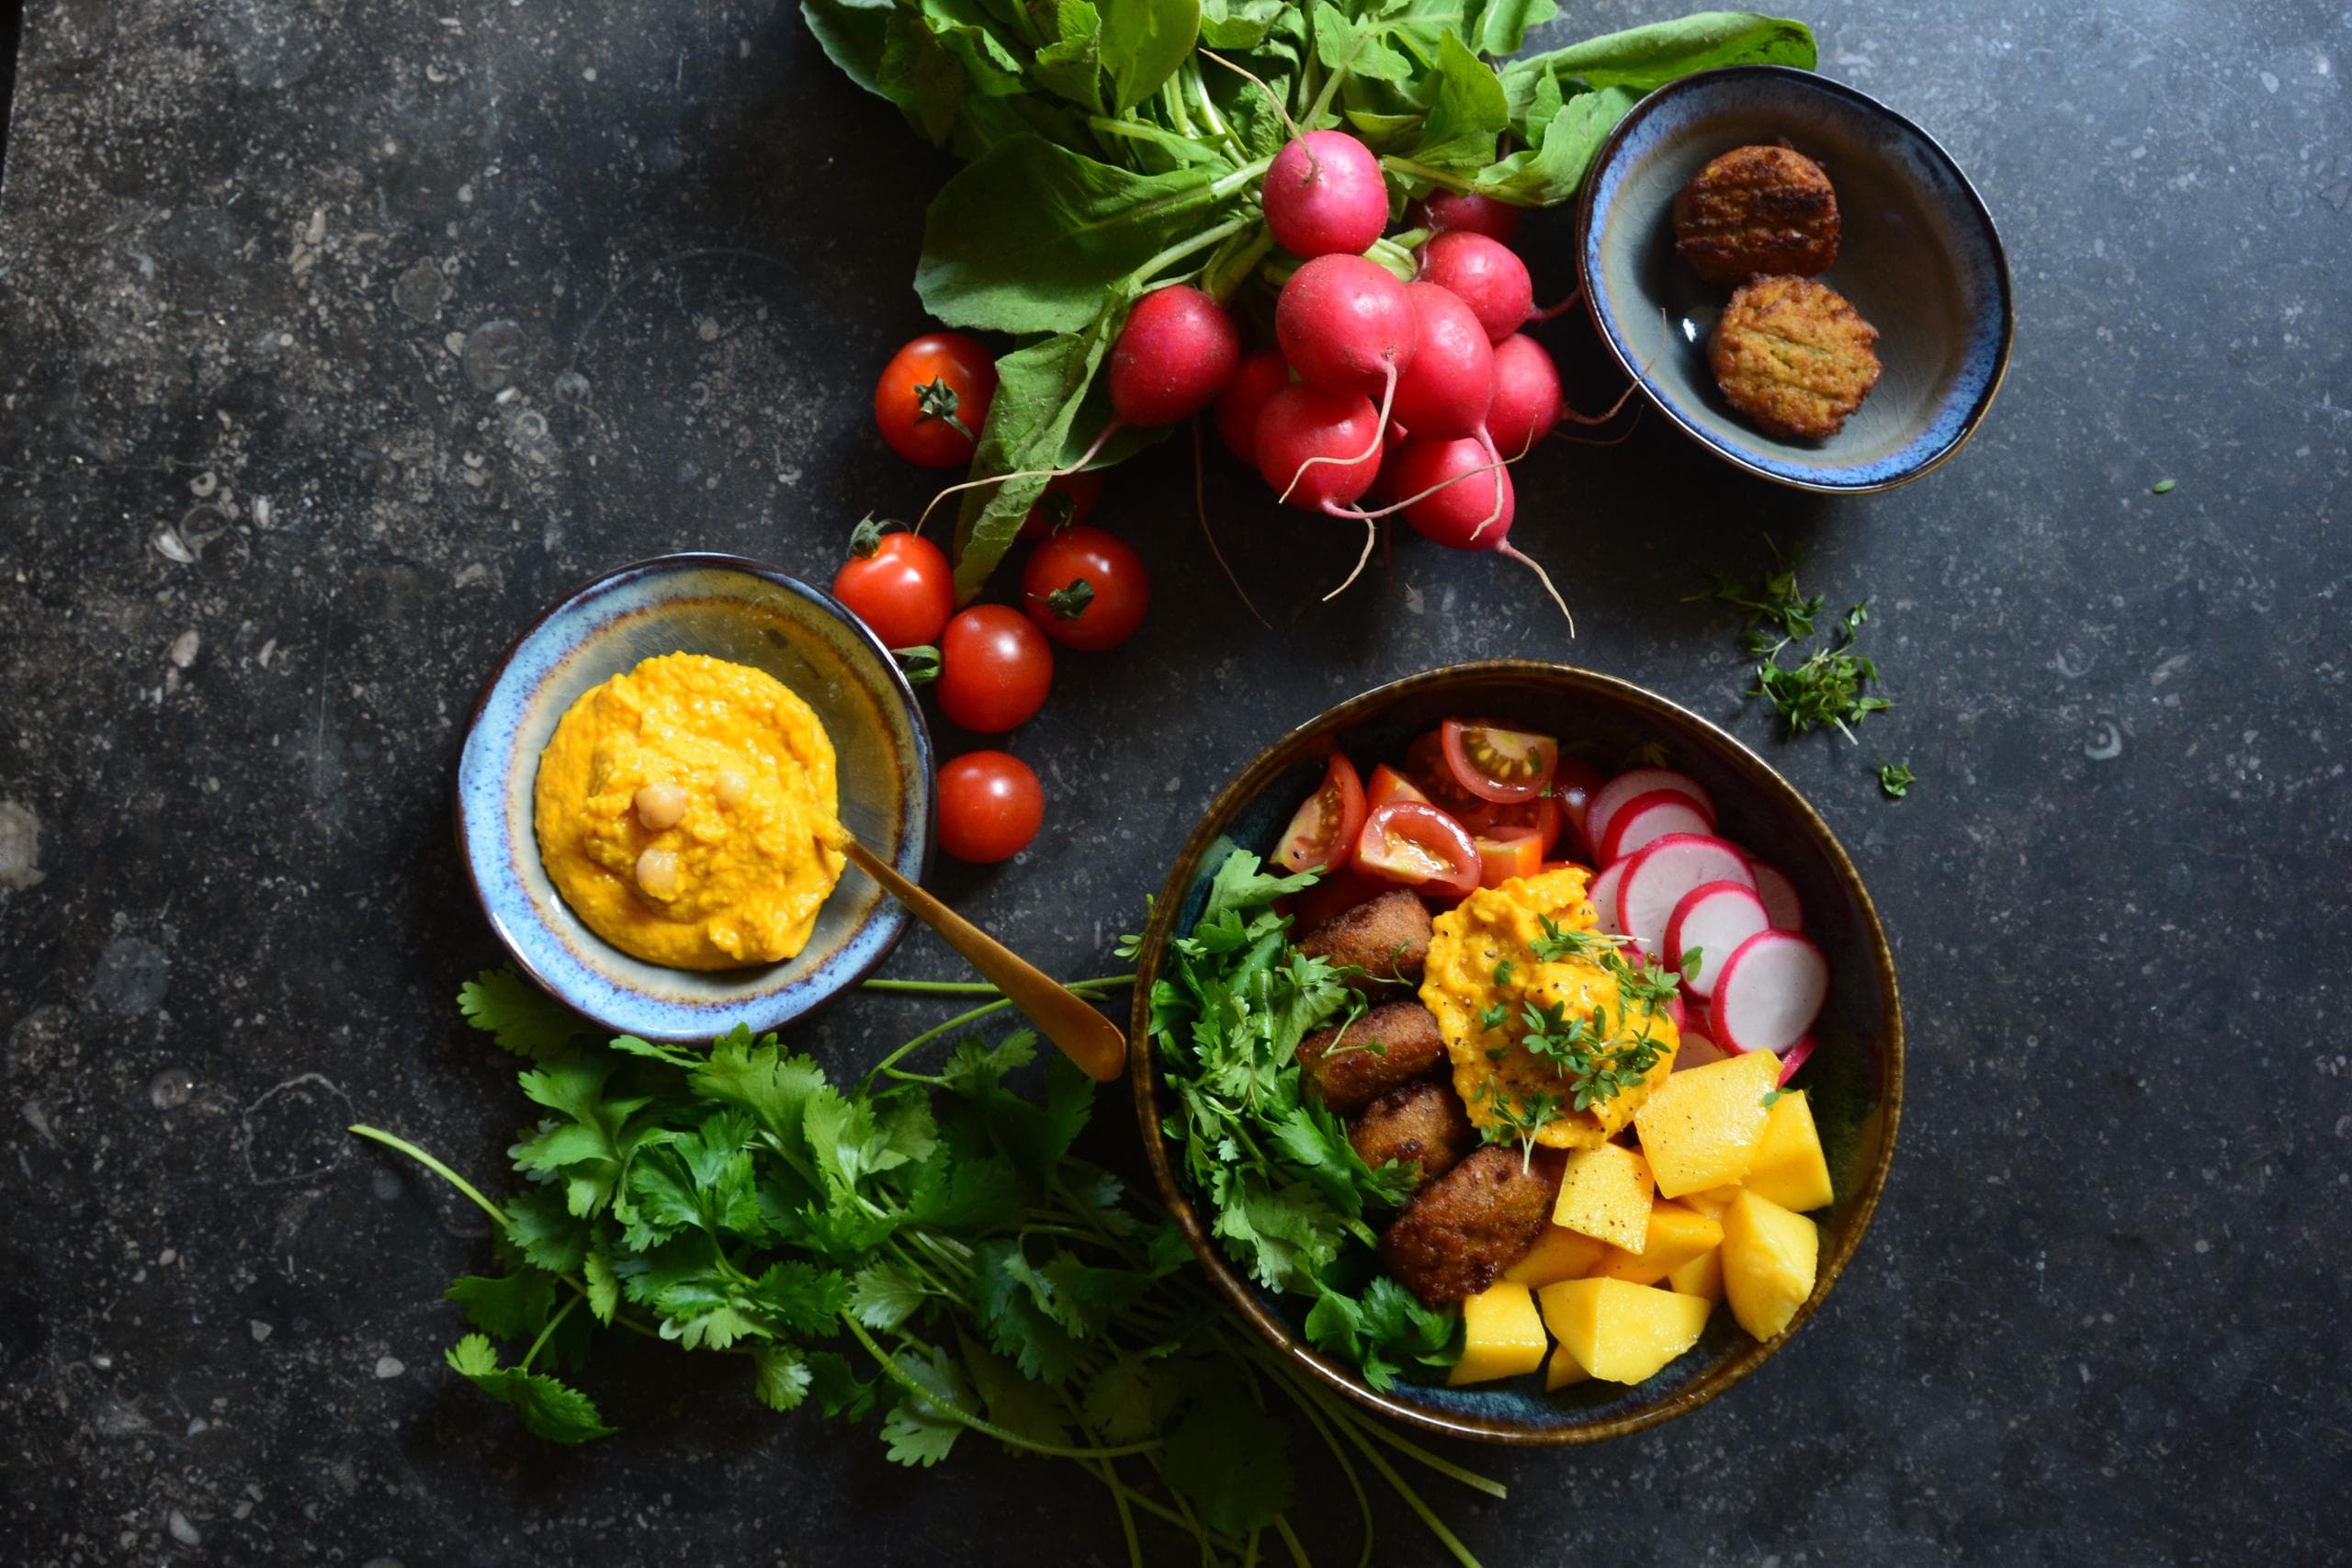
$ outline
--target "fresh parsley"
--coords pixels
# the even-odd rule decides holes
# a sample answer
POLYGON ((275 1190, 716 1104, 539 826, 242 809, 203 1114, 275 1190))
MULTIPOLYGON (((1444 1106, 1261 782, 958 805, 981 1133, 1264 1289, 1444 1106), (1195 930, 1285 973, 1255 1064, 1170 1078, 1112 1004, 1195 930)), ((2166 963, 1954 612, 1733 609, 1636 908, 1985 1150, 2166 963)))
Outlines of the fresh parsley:
POLYGON ((1882 762, 1877 767, 1877 775, 1883 791, 1890 798, 1898 800, 1905 797, 1911 785, 1916 782, 1916 775, 1908 765, 1882 762))
POLYGON ((1756 662, 1747 696, 1763 700, 1781 719, 1784 739, 1792 739, 1816 728, 1835 728, 1852 742, 1854 724, 1894 706, 1892 700, 1869 690, 1881 680, 1874 660, 1853 651, 1856 638, 1868 619, 1867 601, 1856 604, 1835 620, 1826 640, 1790 666, 1780 662, 1782 652, 1815 636, 1825 596, 1800 592, 1795 576, 1804 556, 1784 557, 1768 537, 1775 566, 1752 588, 1729 573, 1714 572, 1711 588, 1692 598, 1722 600, 1746 611, 1742 651, 1756 662))

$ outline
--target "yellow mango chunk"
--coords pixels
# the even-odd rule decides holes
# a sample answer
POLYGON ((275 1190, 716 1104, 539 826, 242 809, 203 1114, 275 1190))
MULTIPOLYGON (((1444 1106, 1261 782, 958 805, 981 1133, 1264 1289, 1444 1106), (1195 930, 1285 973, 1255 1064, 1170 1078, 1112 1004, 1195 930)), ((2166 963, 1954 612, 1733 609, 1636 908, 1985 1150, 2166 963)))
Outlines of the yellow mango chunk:
POLYGON ((1532 1249, 1504 1272, 1502 1280, 1532 1287, 1586 1276, 1609 1250, 1606 1243, 1555 1224, 1548 1226, 1532 1249))
POLYGON ((1768 1118, 1764 1100, 1777 1085, 1780 1059, 1769 1052, 1754 1052, 1668 1077, 1634 1115, 1635 1127, 1660 1194, 1669 1198, 1744 1180, 1768 1118))
POLYGON ((1619 1145, 1607 1144, 1577 1152, 1568 1157, 1553 1216, 1554 1224, 1630 1249, 1643 1246, 1655 1182, 1642 1154, 1619 1145))
POLYGON ((1719 1222, 1724 1211, 1741 1190, 1737 1184, 1679 1195, 1676 1201, 1695 1211, 1719 1222))
POLYGON ((1747 1190, 1793 1212, 1802 1213, 1827 1206, 1835 1196, 1808 1100, 1802 1091, 1784 1091, 1768 1110, 1766 1124, 1743 1185, 1747 1190))
POLYGON ((1702 1297, 1712 1302, 1721 1302, 1724 1296, 1724 1275, 1721 1249, 1717 1247, 1669 1271, 1666 1278, 1668 1288, 1679 1293, 1702 1297))
POLYGON ((1726 1298, 1740 1326, 1761 1341, 1781 1333, 1812 1292, 1816 1275, 1819 1235, 1815 1223, 1750 1191, 1745 1191, 1725 1210, 1721 1254, 1726 1298))
POLYGON ((1559 1346, 1552 1353, 1546 1369, 1545 1392, 1553 1392, 1564 1387, 1590 1380, 1591 1376, 1564 1346, 1559 1346))
POLYGON ((1563 1348, 1592 1378, 1629 1384, 1643 1382, 1695 1344, 1703 1329, 1713 1303, 1707 1300, 1611 1279, 1593 1278, 1547 1285, 1540 1293, 1544 1317, 1563 1348))
POLYGON ((1462 1302, 1465 1335, 1464 1354, 1449 1373, 1448 1383, 1454 1386, 1499 1379, 1532 1371, 1543 1363, 1548 1340, 1530 1287, 1516 1282, 1500 1282, 1462 1302))
POLYGON ((1661 1201, 1653 1204, 1646 1224, 1645 1244, 1638 1253, 1612 1246, 1593 1273, 1638 1284, 1653 1284, 1667 1278, 1674 1269, 1718 1247, 1724 1233, 1718 1221, 1676 1202, 1661 1201))

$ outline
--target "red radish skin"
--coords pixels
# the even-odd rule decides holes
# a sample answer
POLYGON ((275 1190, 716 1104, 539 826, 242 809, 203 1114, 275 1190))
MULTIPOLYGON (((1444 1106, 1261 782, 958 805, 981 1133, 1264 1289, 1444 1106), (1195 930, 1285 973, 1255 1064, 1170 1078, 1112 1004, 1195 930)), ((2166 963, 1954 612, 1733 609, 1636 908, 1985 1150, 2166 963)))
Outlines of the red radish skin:
POLYGON ((1716 1042, 1743 1053, 1762 1050, 1788 1052, 1804 1037, 1817 1017, 1827 992, 1829 975, 1826 960, 1814 942, 1799 933, 1768 931, 1752 937, 1730 955, 1720 972, 1710 1010, 1716 1042))
POLYGON ((1332 390, 1358 392, 1369 398, 1385 396, 1411 360, 1419 339, 1415 319, 1404 285, 1384 268, 1358 254, 1327 254, 1305 263, 1283 287, 1276 303, 1275 331, 1283 356, 1302 381, 1332 390))
POLYGON ((1588 899, 1595 909, 1597 928, 1605 933, 1622 936, 1625 934, 1620 917, 1618 888, 1627 869, 1623 863, 1603 868, 1589 886, 1588 899))
POLYGON ((1278 152, 1264 177, 1261 199, 1268 229, 1282 248, 1306 260, 1335 254, 1357 254, 1369 247, 1385 227, 1389 199, 1377 159, 1363 142, 1338 130, 1307 131, 1278 152))
POLYGON ((1523 262, 1509 247, 1482 233, 1459 229, 1436 234, 1420 250, 1420 278, 1453 292, 1474 312, 1491 342, 1498 343, 1520 331, 1535 314, 1532 279, 1523 262))
POLYGON ((1814 1053, 1816 1045, 1816 1037, 1808 1033, 1782 1054, 1782 1064, 1777 1085, 1784 1088, 1814 1053))
POLYGON ((1783 873, 1762 862, 1752 862, 1750 868, 1772 930, 1799 932, 1804 928, 1802 903, 1794 887, 1783 873))
POLYGON ((1216 424, 1229 449, 1247 465, 1257 467, 1257 424, 1268 401, 1292 380, 1290 368, 1278 351, 1267 348, 1243 356, 1217 400, 1215 411, 1216 424))
POLYGON ((1494 351, 1476 316, 1451 293, 1431 284, 1417 282, 1406 285, 1406 293, 1416 321, 1417 343, 1412 359, 1399 378, 1392 409, 1393 418, 1416 438, 1453 439, 1476 435, 1486 423, 1495 387, 1494 351))
POLYGON ((1555 768, 1551 795, 1560 807, 1566 828, 1574 832, 1579 852, 1589 858, 1593 858, 1587 828, 1590 800, 1606 781, 1597 769, 1577 758, 1563 756, 1555 768))
POLYGON ((1301 382, 1282 388, 1266 402, 1253 437, 1260 470, 1267 484, 1283 494, 1290 503, 1308 510, 1327 510, 1355 502, 1371 484, 1380 469, 1379 421, 1371 401, 1360 393, 1332 390, 1301 382))
POLYGON ((1717 818, 1713 804, 1704 788, 1683 773, 1664 768, 1642 768, 1622 773, 1594 793, 1588 809, 1588 839, 1597 852, 1617 811, 1634 797, 1658 790, 1677 790, 1697 804, 1712 828, 1717 818))
POLYGON ((1666 929, 1677 906, 1690 890, 1714 881, 1728 881, 1747 886, 1747 867, 1736 849, 1722 840, 1701 833, 1676 833, 1658 838, 1629 860, 1617 863, 1626 868, 1618 887, 1619 928, 1649 953, 1665 953, 1666 929))
POLYGON ((1212 403, 1231 379, 1240 361, 1240 334, 1232 319, 1212 296, 1191 286, 1176 285, 1153 290, 1137 299, 1111 353, 1106 372, 1108 393, 1116 421, 1127 426, 1157 426, 1176 423, 1212 403))
MULTIPOLYGON (((1654 841, 1669 835, 1707 835, 1713 822, 1689 798, 1670 790, 1659 790, 1634 798, 1611 818, 1599 851, 1604 862, 1611 863, 1631 857, 1654 841)), ((1654 938, 1662 936, 1662 919, 1658 930, 1649 934, 1654 938)))
POLYGON ((1713 995, 1716 971, 1732 952, 1752 936, 1770 928, 1765 907, 1754 888, 1731 880, 1717 880, 1695 886, 1676 904, 1665 929, 1662 951, 1668 964, 1683 975, 1683 987, 1702 999, 1713 995), (1684 965, 1684 955, 1695 947, 1700 953, 1699 973, 1693 976, 1684 965))
POLYGON ((1556 367, 1548 353, 1531 337, 1516 333, 1493 345, 1493 391, 1487 415, 1487 427, 1491 440, 1507 459, 1517 460, 1557 427, 1566 408, 1565 396, 1556 367))
POLYGON ((1476 192, 1455 192, 1440 189, 1415 205, 1415 213, 1419 222, 1434 231, 1464 231, 1480 233, 1508 246, 1517 235, 1523 209, 1476 192))
POLYGON ((1519 562, 1533 571, 1574 632, 1574 618, 1543 567, 1507 542, 1515 512, 1515 494, 1508 469, 1495 461, 1487 446, 1479 440, 1426 441, 1408 438, 1390 479, 1401 498, 1394 503, 1419 534, 1446 547, 1468 551, 1491 551, 1519 562))

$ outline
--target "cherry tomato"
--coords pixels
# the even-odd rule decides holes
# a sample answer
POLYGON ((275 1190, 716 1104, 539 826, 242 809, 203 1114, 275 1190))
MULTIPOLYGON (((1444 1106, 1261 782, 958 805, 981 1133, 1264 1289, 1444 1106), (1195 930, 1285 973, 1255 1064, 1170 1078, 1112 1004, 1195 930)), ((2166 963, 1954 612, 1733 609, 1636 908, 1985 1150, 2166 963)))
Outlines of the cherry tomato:
POLYGON ((953 572, 945 554, 929 539, 901 531, 869 537, 863 525, 853 540, 852 558, 841 568, 832 582, 832 592, 891 649, 935 645, 954 611, 953 572))
POLYGON ((1374 809, 1397 798, 1429 804, 1429 797, 1401 773, 1385 763, 1377 764, 1365 785, 1367 809, 1374 809))
POLYGON ((998 372, 987 350, 972 338, 954 332, 921 335, 903 345, 887 364, 873 394, 875 417, 882 436, 902 457, 927 468, 959 468, 970 463, 998 382, 998 372))
POLYGON ((1557 765, 1558 743, 1545 735, 1450 719, 1441 728, 1442 746, 1448 770, 1461 789, 1478 798, 1501 804, 1511 804, 1534 798, 1544 792, 1557 765))
POLYGON ((1542 866, 1544 852, 1539 831, 1532 828, 1504 828, 1473 839, 1480 859, 1479 886, 1492 888, 1510 879, 1535 874, 1542 866))
POLYGON ((1278 864, 1289 872, 1329 871, 1345 865, 1356 836, 1366 819, 1363 785, 1353 763, 1343 754, 1335 752, 1327 764, 1326 773, 1317 790, 1300 806, 1280 840, 1273 857, 1278 864))
POLYGON ((1030 556, 1023 573, 1023 608, 1049 637, 1065 647, 1084 651, 1102 651, 1125 641, 1138 628, 1149 603, 1148 578, 1140 558, 1125 541, 1102 529, 1080 525, 1064 529, 1039 544, 1030 556))
POLYGON ((1597 768, 1577 758, 1566 756, 1559 758, 1546 799, 1555 802, 1579 842, 1589 852, 1587 823, 1590 800, 1606 780, 1597 768))
POLYGON ((1292 897, 1290 907, 1294 932, 1302 932, 1385 891, 1388 885, 1374 881, 1350 865, 1325 874, 1316 885, 1292 897))
POLYGON ((1018 759, 1001 750, 984 750, 959 756, 939 769, 937 797, 940 847, 954 858, 974 863, 994 863, 1010 858, 1032 843, 1043 821, 1044 795, 1035 771, 1018 759))
POLYGON ((940 637, 941 669, 936 686, 941 712, 951 723, 978 733, 1000 733, 1013 728, 1034 716, 1043 705, 1050 688, 1053 662, 1051 648, 1038 629, 1021 613, 1002 605, 976 605, 951 618, 940 637))
POLYGON ((1424 794, 1431 803, 1464 820, 1475 815, 1487 805, 1462 788, 1454 780, 1445 760, 1442 732, 1434 729, 1414 739, 1407 750, 1404 773, 1424 794))
POLYGON ((1472 838, 1454 818, 1432 806, 1402 800, 1391 802, 1368 817, 1356 841, 1355 863, 1368 874, 1416 889, 1426 897, 1452 899, 1464 897, 1479 886, 1480 857, 1472 838))
POLYGON ((1099 500, 1103 484, 1100 470, 1082 470, 1056 476, 1047 482, 1041 499, 1029 509, 1017 537, 1023 541, 1035 541, 1084 523, 1099 500))

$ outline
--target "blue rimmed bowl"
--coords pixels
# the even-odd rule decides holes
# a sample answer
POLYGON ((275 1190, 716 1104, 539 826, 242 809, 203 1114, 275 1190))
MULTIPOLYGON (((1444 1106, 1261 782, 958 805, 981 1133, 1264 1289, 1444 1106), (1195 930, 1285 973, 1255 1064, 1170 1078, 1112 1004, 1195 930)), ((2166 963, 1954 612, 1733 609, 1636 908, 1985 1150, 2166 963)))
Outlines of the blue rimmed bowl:
POLYGON ((2006 255, 1989 212, 1953 159, 1919 127, 1860 92, 1812 73, 1778 66, 1739 66, 1695 73, 1649 94, 1623 119, 1597 153, 1583 195, 1577 256, 1584 298, 1602 342, 1662 415, 1717 457, 1764 479, 1821 493, 1859 493, 1889 489, 1922 476, 1953 456, 1972 435, 1995 398, 2007 366, 2015 321, 2006 255), (1842 224, 1838 263, 1822 276, 1879 330, 1883 378, 1838 434, 1821 441, 1784 440, 1750 425, 1721 396, 1708 361, 1708 344, 1729 291, 1701 280, 1676 254, 1671 209, 1678 191, 1710 161, 1726 151, 1783 138, 1821 164, 1836 189, 1842 224))
POLYGON ((538 758, 562 715, 582 693, 648 658, 683 650, 742 663, 771 673, 808 703, 835 745, 841 819, 858 839, 912 880, 925 875, 932 853, 933 761, 929 735, 913 694, 886 648, 835 598, 767 564, 720 554, 677 554, 623 567, 589 583, 544 614, 508 650, 480 695, 460 756, 456 806, 461 854, 486 918, 518 965, 548 992, 607 1030, 664 1042, 702 1042, 740 1021, 764 1032, 808 1011, 856 982, 888 954, 909 923, 905 910, 853 866, 821 909, 807 948, 787 962, 707 973, 663 967, 627 955, 592 932, 560 897, 539 860, 531 817, 538 758))

